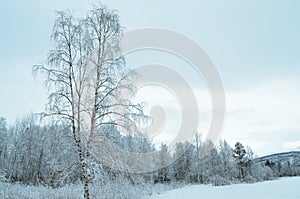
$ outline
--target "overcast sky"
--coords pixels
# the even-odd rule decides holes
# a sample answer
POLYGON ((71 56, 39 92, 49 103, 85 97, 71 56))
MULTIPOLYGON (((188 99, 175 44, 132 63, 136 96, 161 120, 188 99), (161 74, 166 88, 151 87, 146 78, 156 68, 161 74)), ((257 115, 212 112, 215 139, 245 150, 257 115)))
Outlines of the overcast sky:
MULTIPOLYGON (((119 11, 122 25, 128 30, 146 27, 156 27, 165 28, 177 31, 191 38, 204 48, 214 62, 223 80, 227 101, 227 115, 222 137, 228 140, 232 144, 238 140, 250 146, 259 155, 282 151, 292 150, 300 146, 300 20, 300 1, 296 0, 247 0, 243 1, 237 0, 218 1, 214 0, 204 1, 194 0, 181 1, 171 0, 129 0, 123 1, 112 0, 101 2, 119 11)), ((15 0, 1 0, 0 6, 0 116, 5 117, 11 123, 17 118, 27 113, 42 111, 46 102, 46 94, 40 81, 35 81, 31 74, 32 65, 44 61, 48 51, 51 47, 50 38, 56 10, 70 9, 78 16, 83 16, 90 8, 93 1, 81 0, 54 0, 50 1, 30 0, 23 1, 15 0)), ((162 62, 162 55, 158 56, 151 56, 161 62, 176 63, 178 68, 181 62, 176 62, 167 55, 162 62)), ((209 100, 204 93, 200 103, 209 106, 209 100)), ((198 96, 206 90, 200 86, 195 88, 198 96)), ((208 125, 204 125, 199 130, 204 131, 208 125)), ((166 132, 161 139, 169 138, 166 132)), ((149 56, 141 61, 151 61, 149 56)))

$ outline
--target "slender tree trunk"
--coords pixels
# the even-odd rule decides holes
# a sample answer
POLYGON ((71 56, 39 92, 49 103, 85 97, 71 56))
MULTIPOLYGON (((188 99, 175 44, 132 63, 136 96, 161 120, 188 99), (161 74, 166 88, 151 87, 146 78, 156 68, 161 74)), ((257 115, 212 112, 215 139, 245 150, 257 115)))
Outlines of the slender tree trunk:
MULTIPOLYGON (((80 120, 80 110, 81 109, 77 110, 78 115, 77 122, 78 128, 76 133, 76 123, 75 119, 76 115, 75 106, 74 94, 72 76, 73 78, 73 65, 71 64, 72 62, 71 50, 69 50, 70 56, 69 76, 69 86, 70 86, 72 105, 71 103, 72 109, 72 130, 74 139, 76 143, 78 153, 81 167, 82 169, 82 178, 84 182, 84 197, 85 199, 89 199, 89 185, 87 173, 86 169, 86 164, 84 160, 84 155, 82 151, 81 141, 80 134, 80 125, 81 127, 80 120)), ((79 101, 78 103, 78 107, 80 107, 79 101)), ((69 49, 71 49, 70 47, 69 45, 69 49)))
MULTIPOLYGON (((82 151, 80 139, 75 138, 77 148, 80 162, 81 167, 82 171, 82 177, 84 184, 84 198, 86 199, 90 199, 89 192, 89 181, 87 173, 87 166, 84 160, 83 152, 82 151)), ((73 135, 75 136, 76 134, 74 133, 73 135)), ((75 130, 75 128, 72 129, 75 130)))

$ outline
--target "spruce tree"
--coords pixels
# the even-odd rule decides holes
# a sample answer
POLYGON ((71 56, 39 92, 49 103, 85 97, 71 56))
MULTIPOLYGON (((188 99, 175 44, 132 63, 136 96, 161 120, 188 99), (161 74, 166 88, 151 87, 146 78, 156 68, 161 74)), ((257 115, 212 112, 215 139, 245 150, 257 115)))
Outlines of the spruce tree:
POLYGON ((247 162, 246 151, 242 143, 238 142, 235 144, 235 148, 233 153, 233 157, 235 158, 237 165, 239 171, 238 176, 239 179, 243 178, 245 175, 244 166, 247 162))

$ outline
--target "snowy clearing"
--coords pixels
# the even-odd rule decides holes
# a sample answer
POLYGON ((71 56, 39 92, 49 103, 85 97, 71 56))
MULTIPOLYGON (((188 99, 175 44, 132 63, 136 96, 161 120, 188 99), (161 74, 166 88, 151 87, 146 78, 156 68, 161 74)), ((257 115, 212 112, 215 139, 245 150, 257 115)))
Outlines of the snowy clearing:
POLYGON ((209 199, 228 198, 233 199, 237 198, 250 199, 261 199, 259 198, 268 199, 300 199, 300 177, 292 177, 290 178, 282 178, 278 180, 271 181, 267 181, 253 184, 239 184, 227 186, 217 187, 206 185, 194 185, 183 188, 170 191, 164 193, 160 195, 153 196, 152 199, 183 199, 181 198, 190 199, 197 199, 202 198, 209 199))
MULTIPOLYGON (((252 184, 240 184, 225 186, 221 186, 217 187, 209 185, 193 185, 178 189, 173 189, 182 185, 176 184, 171 185, 165 184, 131 186, 124 184, 116 185, 108 184, 100 189, 96 185, 91 187, 91 197, 94 198, 130 199, 137 198, 147 198, 151 195, 150 199, 197 199, 201 198, 210 199, 217 199, 221 198, 230 199, 279 199, 300 199, 300 177, 291 177, 289 178, 282 178, 278 180, 268 181, 252 184)), ((41 186, 27 186, 19 184, 0 183, 0 198, 9 199, 13 198, 40 199, 69 199, 79 199, 83 198, 82 189, 82 185, 71 185, 56 189, 53 189, 41 186)))

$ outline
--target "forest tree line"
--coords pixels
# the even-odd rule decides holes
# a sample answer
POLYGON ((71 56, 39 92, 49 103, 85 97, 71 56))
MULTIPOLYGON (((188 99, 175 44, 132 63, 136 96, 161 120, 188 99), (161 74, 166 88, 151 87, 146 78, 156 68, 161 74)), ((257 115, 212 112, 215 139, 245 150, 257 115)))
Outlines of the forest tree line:
MULTIPOLYGON (((161 158, 144 164, 161 164, 165 161, 178 153, 182 154, 177 160, 168 166, 157 171, 141 174, 136 174, 117 171, 110 168, 93 158, 87 161, 89 181, 91 182, 99 180, 103 183, 113 182, 118 183, 119 180, 126 180, 132 184, 151 183, 188 183, 203 184, 224 185, 241 182, 253 182, 267 180, 282 176, 292 176, 300 174, 300 167, 293 167, 288 163, 283 164, 279 163, 275 164, 269 161, 261 163, 253 163, 254 154, 249 147, 244 147, 242 143, 237 142, 233 148, 225 141, 220 141, 218 145, 214 146, 211 141, 203 141, 197 133, 193 143, 177 143, 176 148, 174 152, 169 151, 167 145, 163 144, 157 148, 150 139, 142 135, 138 136, 134 136, 122 135, 113 125, 104 129, 105 133, 109 134, 113 142, 122 148, 129 151, 143 153, 159 150, 161 158), (186 146, 189 145, 188 150, 184 151, 186 146)), ((0 118, 0 135, 1 139, 0 146, 0 180, 8 182, 20 182, 25 184, 38 185, 43 185, 55 187, 63 186, 67 184, 79 183, 82 179, 82 173, 79 162, 80 162, 76 149, 76 144, 72 139, 71 131, 68 126, 58 125, 41 125, 35 115, 29 115, 17 121, 12 125, 8 126, 4 118, 0 118)))

